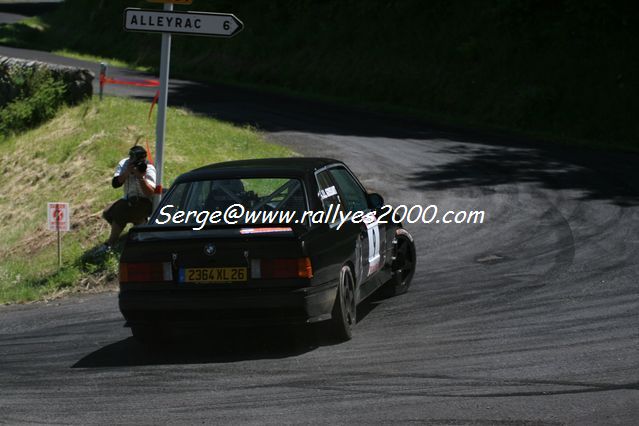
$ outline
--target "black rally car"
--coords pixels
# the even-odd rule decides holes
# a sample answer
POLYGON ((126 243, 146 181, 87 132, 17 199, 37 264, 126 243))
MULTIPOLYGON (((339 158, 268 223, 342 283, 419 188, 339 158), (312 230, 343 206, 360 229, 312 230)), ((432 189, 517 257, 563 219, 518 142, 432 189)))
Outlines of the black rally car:
POLYGON ((218 163, 185 173, 176 180, 146 225, 136 226, 130 231, 121 257, 119 307, 136 339, 149 340, 160 336, 165 327, 182 325, 215 326, 322 322, 335 338, 345 340, 351 338, 351 328, 355 325, 357 305, 383 284, 392 295, 406 292, 414 273, 415 249, 412 237, 400 224, 358 223, 347 221, 341 226, 336 210, 378 212, 384 203, 381 195, 368 193, 346 165, 336 160, 321 158, 279 158, 218 163), (294 215, 274 223, 247 223, 246 217, 225 220, 220 214, 241 206, 249 214, 276 214, 283 211, 294 215), (317 212, 331 212, 331 217, 322 221, 317 212), (303 216, 305 211, 315 211, 315 217, 303 216))

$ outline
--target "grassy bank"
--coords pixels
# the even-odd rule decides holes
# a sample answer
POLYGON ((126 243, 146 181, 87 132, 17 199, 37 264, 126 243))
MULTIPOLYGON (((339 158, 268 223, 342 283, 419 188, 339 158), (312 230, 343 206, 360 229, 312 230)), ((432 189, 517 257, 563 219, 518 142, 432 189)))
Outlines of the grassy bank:
MULTIPOLYGON (((182 36, 174 38, 172 73, 183 77, 239 83, 402 111, 411 111, 424 118, 447 123, 514 130, 558 140, 586 140, 602 147, 638 149, 639 75, 635 72, 639 63, 638 6, 633 2, 559 0, 555 1, 507 1, 455 2, 410 0, 330 1, 295 0, 247 1, 210 0, 182 8, 232 12, 242 19, 246 29, 231 40, 182 36)), ((121 31, 122 10, 127 6, 156 7, 144 1, 98 1, 68 0, 56 12, 31 22, 31 27, 19 24, 0 29, 0 42, 113 58, 136 66, 157 67, 160 39, 157 35, 134 34, 121 31)))
MULTIPOLYGON (((135 142, 143 144, 153 133, 153 127, 147 123, 148 103, 124 99, 107 97, 102 103, 92 99, 78 106, 61 110, 53 120, 33 130, 9 138, 0 144, 0 168, 4 177, 0 182, 0 233, 3 237, 0 247, 0 303, 28 301, 76 289, 98 288, 106 285, 116 277, 117 259, 113 257, 95 259, 86 254, 108 237, 108 225, 101 217, 101 211, 110 202, 121 196, 121 189, 111 189, 110 178, 117 163, 135 142), (46 230, 46 201, 64 201, 70 203, 72 211, 72 231, 63 235, 64 269, 57 273, 55 233, 46 230)), ((240 128, 178 109, 169 109, 167 120, 167 135, 165 157, 165 185, 181 173, 205 164, 234 159, 292 155, 286 149, 266 143, 258 134, 249 128, 240 128)))

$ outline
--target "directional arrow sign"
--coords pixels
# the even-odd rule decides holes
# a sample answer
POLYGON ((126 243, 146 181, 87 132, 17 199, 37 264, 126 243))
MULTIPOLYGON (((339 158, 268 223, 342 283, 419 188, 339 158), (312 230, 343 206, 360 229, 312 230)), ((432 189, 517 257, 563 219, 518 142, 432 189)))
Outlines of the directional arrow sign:
POLYGON ((242 30, 243 26, 242 22, 232 14, 209 13, 203 12, 179 12, 137 9, 138 8, 126 8, 124 16, 124 29, 130 31, 151 32, 185 34, 206 36, 229 37, 233 36, 242 30))

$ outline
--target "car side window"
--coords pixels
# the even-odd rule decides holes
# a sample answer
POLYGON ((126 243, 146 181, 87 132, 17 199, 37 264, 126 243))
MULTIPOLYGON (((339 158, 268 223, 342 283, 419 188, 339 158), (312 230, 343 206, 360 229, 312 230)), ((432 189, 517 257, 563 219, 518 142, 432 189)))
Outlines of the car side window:
POLYGON ((335 187, 335 185, 328 171, 322 171, 316 175, 319 191, 318 195, 322 203, 324 210, 328 212, 331 205, 334 206, 329 210, 333 212, 336 211, 340 208, 341 201, 338 192, 335 187))
POLYGON ((330 173, 337 185, 344 199, 344 208, 348 211, 366 211, 369 209, 367 197, 361 187, 352 175, 344 167, 338 167, 329 169, 330 173))

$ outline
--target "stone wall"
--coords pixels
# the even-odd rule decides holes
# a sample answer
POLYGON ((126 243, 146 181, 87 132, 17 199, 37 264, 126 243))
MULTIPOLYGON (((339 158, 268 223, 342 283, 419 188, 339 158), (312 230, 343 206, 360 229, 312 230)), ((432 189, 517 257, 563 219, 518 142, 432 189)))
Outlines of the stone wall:
MULTIPOLYGON (((91 71, 85 69, 53 64, 43 62, 0 56, 0 77, 3 73, 2 71, 13 68, 32 68, 37 69, 44 68, 50 71, 53 77, 57 80, 62 80, 66 86, 66 100, 68 103, 75 104, 88 97, 92 96, 93 92, 92 82, 95 76, 91 71)), ((12 88, 8 85, 11 83, 4 79, 0 78, 0 93, 2 98, 8 99, 12 98, 11 94, 12 88)))

